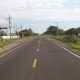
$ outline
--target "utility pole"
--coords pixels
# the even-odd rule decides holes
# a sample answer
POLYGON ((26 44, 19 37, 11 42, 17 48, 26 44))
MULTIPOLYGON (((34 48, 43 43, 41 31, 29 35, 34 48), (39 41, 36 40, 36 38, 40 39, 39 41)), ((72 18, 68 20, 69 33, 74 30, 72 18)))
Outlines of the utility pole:
POLYGON ((21 28, 21 32, 22 30, 22 25, 20 26, 21 28))
POLYGON ((14 34, 16 32, 15 28, 17 27, 15 25, 14 27, 14 34))
POLYGON ((22 25, 20 26, 21 28, 21 39, 23 36, 22 29, 22 25))
POLYGON ((57 22, 57 38, 58 36, 58 20, 57 22))
POLYGON ((14 26, 14 39, 16 35, 16 29, 15 31, 16 26, 14 26))
POLYGON ((10 40, 11 38, 11 22, 12 16, 11 18, 10 13, 8 18, 7 18, 9 22, 9 26, 10 34, 10 40))
POLYGON ((16 24, 15 28, 15 32, 18 37, 19 30, 16 24))

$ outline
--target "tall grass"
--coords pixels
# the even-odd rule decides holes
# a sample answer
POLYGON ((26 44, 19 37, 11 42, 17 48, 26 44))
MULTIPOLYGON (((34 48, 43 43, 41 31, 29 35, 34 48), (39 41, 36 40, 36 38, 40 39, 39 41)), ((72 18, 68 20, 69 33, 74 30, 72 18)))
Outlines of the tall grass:
POLYGON ((80 37, 74 36, 69 36, 63 35, 65 36, 60 36, 56 37, 58 36, 49 35, 48 38, 54 39, 59 41, 64 44, 70 49, 75 52, 79 52, 80 54, 80 37))
POLYGON ((13 42, 13 40, 5 39, 7 40, 0 39, 0 47, 2 48, 7 45, 13 42))

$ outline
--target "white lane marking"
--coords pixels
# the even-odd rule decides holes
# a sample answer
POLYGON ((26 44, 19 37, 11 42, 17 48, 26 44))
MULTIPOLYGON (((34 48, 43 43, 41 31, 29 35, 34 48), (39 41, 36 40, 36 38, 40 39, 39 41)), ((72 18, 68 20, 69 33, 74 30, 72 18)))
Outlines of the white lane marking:
POLYGON ((49 41, 60 47, 66 51, 70 53, 80 59, 80 56, 79 56, 76 54, 72 52, 64 47, 60 45, 56 42, 54 40, 54 42, 47 39, 49 41))
POLYGON ((79 58, 80 58, 80 56, 79 56, 76 54, 67 49, 62 46, 58 45, 58 46, 62 48, 73 55, 79 58))
POLYGON ((32 68, 35 69, 37 65, 37 59, 35 58, 33 62, 33 64, 32 68))
POLYGON ((15 50, 23 46, 25 44, 21 44, 23 45, 20 45, 16 47, 13 49, 12 49, 9 51, 5 53, 5 51, 1 56, 0 54, 0 58, 1 58, 9 54, 15 50))
POLYGON ((37 49, 37 52, 41 51, 39 50, 41 49, 37 49))

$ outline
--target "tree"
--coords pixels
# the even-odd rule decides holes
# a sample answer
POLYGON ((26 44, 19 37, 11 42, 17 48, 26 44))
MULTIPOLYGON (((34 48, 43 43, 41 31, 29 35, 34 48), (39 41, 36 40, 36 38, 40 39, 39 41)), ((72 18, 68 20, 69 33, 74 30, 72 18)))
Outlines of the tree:
POLYGON ((33 33, 32 29, 29 28, 28 31, 28 35, 33 35, 33 33))
POLYGON ((65 34, 72 36, 77 34, 77 30, 74 28, 70 28, 69 30, 65 31, 65 34))
POLYGON ((59 35, 63 35, 65 33, 63 29, 58 29, 58 33, 59 35))
POLYGON ((60 29, 57 29, 59 28, 55 26, 51 26, 49 27, 48 27, 46 32, 44 32, 44 34, 48 34, 57 35, 57 31, 58 31, 58 35, 60 35, 64 34, 64 30, 60 29))
POLYGON ((0 36, 7 36, 7 35, 4 31, 0 31, 0 36))
POLYGON ((78 30, 77 31, 80 33, 80 27, 76 29, 78 30))
POLYGON ((78 28, 77 29, 77 36, 80 36, 80 27, 78 28))
POLYGON ((0 30, 0 38, 2 38, 2 36, 7 36, 7 35, 4 31, 0 30))
POLYGON ((19 32, 20 37, 25 36, 32 36, 33 34, 33 33, 32 29, 25 29, 19 32))
POLYGON ((55 26, 52 26, 48 27, 46 32, 43 33, 45 34, 49 34, 56 35, 57 33, 57 27, 55 26))
POLYGON ((19 33, 17 30, 15 33, 18 37, 19 33))

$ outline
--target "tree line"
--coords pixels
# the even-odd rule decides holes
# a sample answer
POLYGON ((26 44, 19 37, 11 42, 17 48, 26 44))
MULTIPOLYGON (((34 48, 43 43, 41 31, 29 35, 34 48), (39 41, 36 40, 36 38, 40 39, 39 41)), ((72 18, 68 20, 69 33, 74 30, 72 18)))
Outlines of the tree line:
MULTIPOLYGON (((32 29, 28 28, 30 29, 25 29, 18 32, 17 30, 15 33, 11 33, 11 36, 15 36, 14 35, 22 37, 25 36, 23 37, 28 36, 35 36, 39 34, 33 32, 32 29)), ((1 30, 0 31, 0 37, 5 36, 7 36, 7 33, 5 31, 1 30)))
POLYGON ((65 35, 74 36, 72 35, 80 36, 80 27, 76 28, 71 28, 65 31, 62 29, 60 29, 56 26, 50 26, 46 29, 48 30, 43 33, 45 34, 58 35, 65 35))
POLYGON ((28 36, 35 36, 39 34, 33 32, 32 29, 28 28, 30 29, 25 29, 19 32, 18 35, 21 37, 25 36, 23 37, 28 36))

